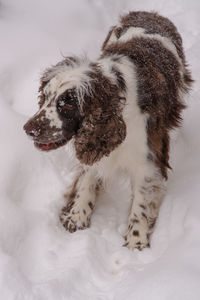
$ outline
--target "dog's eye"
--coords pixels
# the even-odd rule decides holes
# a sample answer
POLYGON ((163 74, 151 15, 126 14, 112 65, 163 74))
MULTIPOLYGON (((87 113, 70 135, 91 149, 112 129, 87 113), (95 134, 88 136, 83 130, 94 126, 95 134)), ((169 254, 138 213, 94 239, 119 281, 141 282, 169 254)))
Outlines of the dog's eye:
POLYGON ((69 88, 66 92, 59 96, 57 103, 57 107, 59 112, 64 114, 68 114, 73 111, 77 108, 77 98, 75 93, 74 90, 70 89, 69 88))
POLYGON ((63 110, 70 110, 71 111, 75 109, 76 108, 72 105, 68 104, 63 104, 65 105, 60 106, 62 105, 58 106, 63 110))
POLYGON ((57 104, 58 106, 59 111, 63 110, 67 110, 71 111, 75 109, 74 105, 67 103, 66 103, 67 101, 62 98, 60 98, 57 104))

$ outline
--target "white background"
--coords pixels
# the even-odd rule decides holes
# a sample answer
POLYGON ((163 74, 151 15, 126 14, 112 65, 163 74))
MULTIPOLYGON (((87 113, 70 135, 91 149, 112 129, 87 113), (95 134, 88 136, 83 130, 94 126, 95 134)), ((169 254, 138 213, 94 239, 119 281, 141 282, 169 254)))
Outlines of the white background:
POLYGON ((0 0, 0 299, 5 300, 125 300, 169 300, 200 300, 200 137, 200 90, 199 86, 200 70, 200 2, 196 0, 131 0, 50 0, 0 0), (101 195, 92 219, 91 228, 71 234, 65 231, 59 223, 58 216, 64 201, 62 196, 69 180, 69 159, 65 148, 47 154, 37 151, 22 129, 25 122, 37 109, 37 91, 41 72, 47 67, 58 62, 63 56, 87 54, 91 59, 96 59, 100 53, 100 48, 110 26, 117 22, 118 15, 130 10, 154 10, 170 18, 178 28, 183 38, 186 55, 193 77, 196 81, 188 101, 188 108, 185 112, 183 125, 172 144, 170 161, 173 168, 169 178, 167 194, 161 208, 160 214, 152 240, 152 247, 141 252, 128 250, 122 246, 129 208, 130 188, 126 177, 117 175, 112 180, 106 192, 101 195))

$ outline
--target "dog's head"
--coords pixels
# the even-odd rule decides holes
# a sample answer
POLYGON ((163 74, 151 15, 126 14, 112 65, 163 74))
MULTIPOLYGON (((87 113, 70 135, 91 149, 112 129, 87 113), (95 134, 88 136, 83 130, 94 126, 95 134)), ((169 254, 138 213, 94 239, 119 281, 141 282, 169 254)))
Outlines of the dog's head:
POLYGON ((98 65, 94 64, 75 58, 66 58, 66 59, 60 63, 46 71, 41 78, 40 92, 39 111, 24 125, 24 129, 28 135, 32 137, 35 145, 38 149, 45 151, 56 149, 64 145, 73 138, 77 157, 82 163, 90 165, 101 159, 102 156, 108 156, 110 152, 116 148, 124 139, 126 135, 126 127, 121 115, 124 98, 120 94, 120 90, 118 86, 110 82, 102 73, 98 65))

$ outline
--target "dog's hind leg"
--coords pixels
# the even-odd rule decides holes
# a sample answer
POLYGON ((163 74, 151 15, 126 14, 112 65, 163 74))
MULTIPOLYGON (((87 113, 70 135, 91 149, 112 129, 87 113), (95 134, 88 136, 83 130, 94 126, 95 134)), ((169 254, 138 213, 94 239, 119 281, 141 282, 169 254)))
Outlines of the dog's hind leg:
POLYGON ((96 199, 98 192, 101 187, 101 180, 97 178, 95 172, 90 168, 87 170, 83 170, 78 174, 73 183, 68 194, 66 196, 67 200, 67 204, 62 210, 60 217, 60 219, 65 229, 71 232, 75 232, 78 229, 84 229, 89 227, 90 223, 91 215, 93 211, 95 205, 96 199))
POLYGON ((129 216, 128 227, 127 233, 125 237, 125 246, 132 249, 135 248, 141 250, 146 247, 150 247, 149 238, 151 233, 152 233, 159 211, 160 206, 165 193, 165 183, 161 175, 157 173, 151 176, 143 176, 135 179, 135 187, 132 183, 132 199, 133 201, 131 211, 129 216))

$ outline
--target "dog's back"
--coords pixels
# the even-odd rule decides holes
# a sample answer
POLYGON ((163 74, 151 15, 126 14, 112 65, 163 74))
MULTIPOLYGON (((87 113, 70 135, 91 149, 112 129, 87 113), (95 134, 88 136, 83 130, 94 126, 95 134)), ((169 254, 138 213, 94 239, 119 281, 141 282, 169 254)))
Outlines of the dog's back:
POLYGON ((181 112, 185 105, 182 96, 189 90, 192 80, 189 72, 186 67, 185 57, 182 46, 182 39, 173 23, 167 19, 155 13, 143 12, 131 12, 123 17, 118 25, 111 28, 103 45, 102 50, 102 58, 115 55, 122 55, 128 57, 136 70, 137 78, 137 92, 138 102, 141 112, 148 114, 147 128, 148 142, 149 147, 156 155, 156 162, 161 170, 164 177, 167 177, 167 169, 169 166, 168 160, 169 144, 169 130, 178 126, 181 119, 181 112))
POLYGON ((184 60, 184 56, 182 46, 182 39, 176 28, 172 22, 168 19, 155 13, 151 12, 140 11, 136 12, 133 11, 126 15, 122 17, 118 26, 113 26, 109 32, 102 47, 103 51, 109 43, 119 40, 129 40, 134 37, 142 36, 142 33, 154 35, 154 39, 157 34, 157 39, 159 36, 164 37, 170 39, 175 46, 179 56, 184 60))

